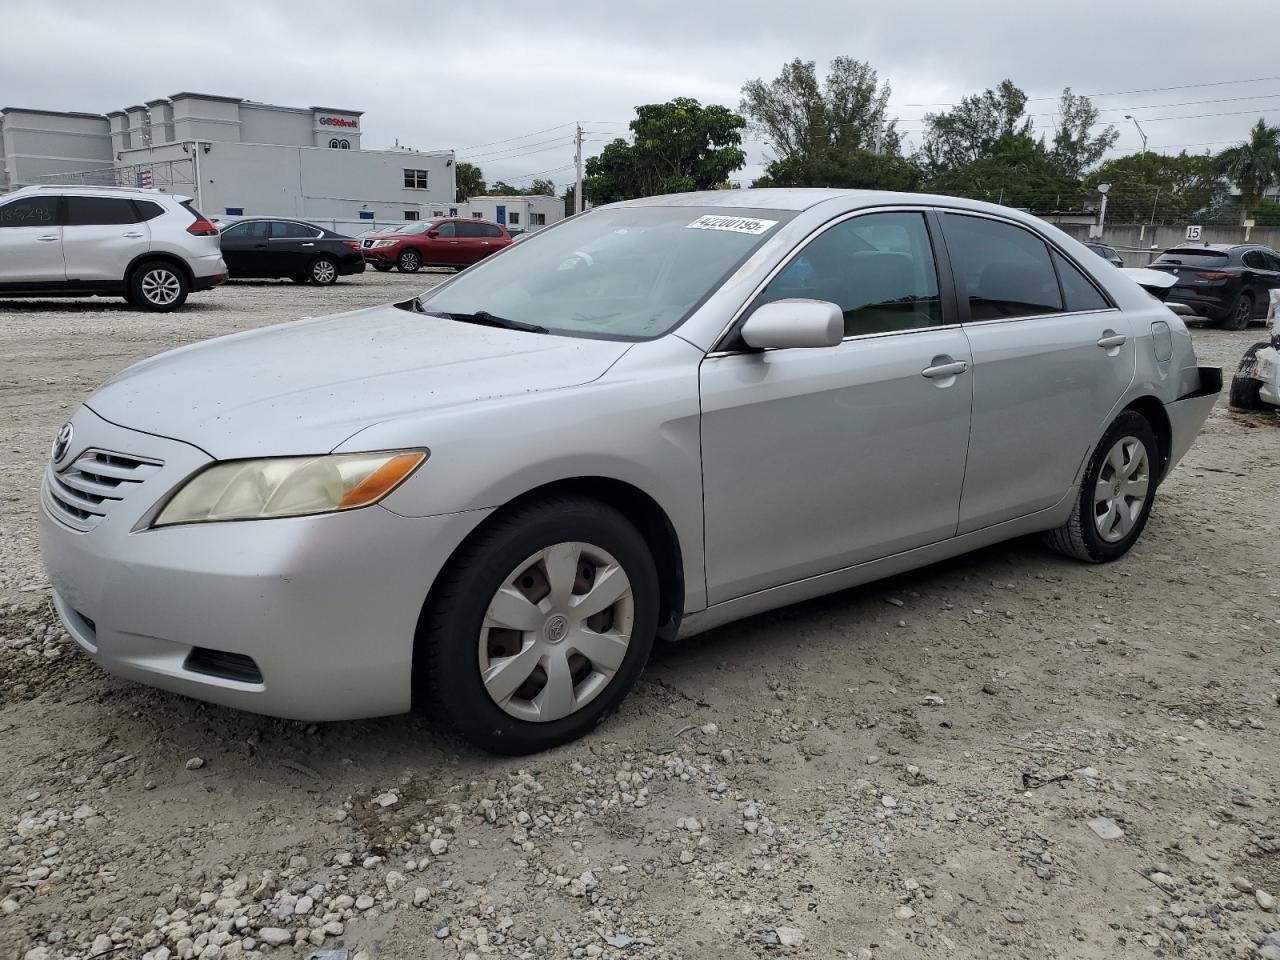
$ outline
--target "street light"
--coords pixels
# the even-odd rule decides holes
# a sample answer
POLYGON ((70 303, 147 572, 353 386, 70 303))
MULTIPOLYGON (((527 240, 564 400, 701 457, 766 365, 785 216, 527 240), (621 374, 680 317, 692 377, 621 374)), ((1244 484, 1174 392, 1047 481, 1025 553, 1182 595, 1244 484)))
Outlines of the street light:
POLYGON ((1147 151, 1147 138, 1136 118, 1131 115, 1125 115, 1124 118, 1132 121, 1137 129, 1142 142, 1142 153, 1144 156, 1147 151))

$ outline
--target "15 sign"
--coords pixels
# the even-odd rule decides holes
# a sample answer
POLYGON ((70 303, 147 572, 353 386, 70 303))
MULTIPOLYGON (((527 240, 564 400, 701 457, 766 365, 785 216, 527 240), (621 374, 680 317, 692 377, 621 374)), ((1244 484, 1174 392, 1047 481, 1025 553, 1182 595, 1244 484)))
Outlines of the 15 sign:
POLYGON ((1202 227, 1199 225, 1189 225, 1186 230, 1185 240, 1190 241, 1200 241, 1202 236, 1202 227))

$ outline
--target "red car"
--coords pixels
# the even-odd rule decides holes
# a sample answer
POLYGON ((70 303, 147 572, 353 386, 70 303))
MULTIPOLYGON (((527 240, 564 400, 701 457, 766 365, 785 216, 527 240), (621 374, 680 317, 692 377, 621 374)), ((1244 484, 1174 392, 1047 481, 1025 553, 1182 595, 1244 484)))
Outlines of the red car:
POLYGON ((361 251, 367 261, 377 270, 385 272, 395 267, 404 272, 415 272, 424 266, 452 267, 460 270, 511 244, 512 239, 502 225, 481 219, 442 218, 413 222, 392 230, 384 231, 361 240, 361 251))

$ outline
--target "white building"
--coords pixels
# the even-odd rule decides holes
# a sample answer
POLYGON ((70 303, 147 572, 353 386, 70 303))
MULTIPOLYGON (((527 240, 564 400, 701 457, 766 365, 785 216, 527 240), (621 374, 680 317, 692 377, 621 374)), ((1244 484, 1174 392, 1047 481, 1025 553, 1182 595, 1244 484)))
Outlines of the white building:
POLYGON ((459 215, 486 219, 502 224, 511 229, 535 230, 564 219, 564 198, 552 196, 477 196, 461 205, 467 209, 459 215))
POLYGON ((455 198, 454 151, 361 150, 361 111, 315 106, 297 109, 234 98, 185 92, 103 115, 0 109, 0 144, 4 145, 0 190, 43 182, 78 182, 151 186, 193 196, 200 210, 210 216, 273 215, 352 222, 420 220, 455 198))

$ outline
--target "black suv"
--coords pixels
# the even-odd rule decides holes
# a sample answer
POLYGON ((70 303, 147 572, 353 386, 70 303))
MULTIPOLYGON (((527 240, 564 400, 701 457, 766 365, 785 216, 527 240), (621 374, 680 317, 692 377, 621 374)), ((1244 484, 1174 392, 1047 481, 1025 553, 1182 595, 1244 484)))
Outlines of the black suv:
POLYGON ((1150 264, 1150 268, 1175 274, 1179 281, 1170 291, 1167 301, 1187 304, 1197 315, 1214 320, 1227 329, 1242 330, 1254 319, 1265 319, 1271 290, 1280 288, 1280 254, 1268 247, 1245 244, 1210 244, 1201 246, 1185 246, 1168 249, 1150 264))

